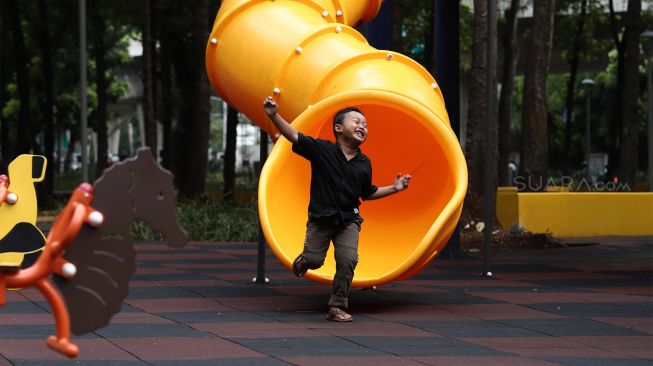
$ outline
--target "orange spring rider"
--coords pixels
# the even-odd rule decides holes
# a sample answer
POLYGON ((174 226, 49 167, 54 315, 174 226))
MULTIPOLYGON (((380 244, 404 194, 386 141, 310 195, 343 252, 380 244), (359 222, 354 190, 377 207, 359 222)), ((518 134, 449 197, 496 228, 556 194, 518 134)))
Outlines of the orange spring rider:
MULTIPOLYGON (((65 278, 70 279, 74 277, 76 270, 75 265, 65 260, 63 256, 68 246, 73 242, 85 222, 94 227, 103 223, 103 214, 89 206, 95 194, 92 185, 84 182, 76 188, 65 207, 55 220, 46 240, 45 249, 35 263, 31 267, 23 269, 0 269, 0 307, 6 303, 6 288, 22 288, 30 286, 34 286, 42 293, 49 303, 54 313, 56 328, 56 336, 49 336, 46 343, 50 348, 72 358, 79 354, 79 348, 70 341, 70 320, 68 311, 60 294, 48 279, 51 273, 55 273, 65 278)), ((5 202, 10 193, 8 189, 9 181, 5 176, 0 176, 0 205, 5 202)))

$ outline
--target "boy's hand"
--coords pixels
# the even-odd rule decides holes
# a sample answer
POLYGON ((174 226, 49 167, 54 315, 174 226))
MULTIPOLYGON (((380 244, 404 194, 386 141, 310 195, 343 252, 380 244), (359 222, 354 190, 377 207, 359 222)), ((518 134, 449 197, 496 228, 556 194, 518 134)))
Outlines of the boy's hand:
POLYGON ((401 191, 407 189, 412 176, 408 174, 404 174, 398 173, 395 179, 394 186, 395 190, 397 191, 401 191))
POLYGON ((271 96, 268 96, 263 102, 263 106, 266 114, 270 117, 271 117, 278 113, 279 108, 276 102, 271 96))

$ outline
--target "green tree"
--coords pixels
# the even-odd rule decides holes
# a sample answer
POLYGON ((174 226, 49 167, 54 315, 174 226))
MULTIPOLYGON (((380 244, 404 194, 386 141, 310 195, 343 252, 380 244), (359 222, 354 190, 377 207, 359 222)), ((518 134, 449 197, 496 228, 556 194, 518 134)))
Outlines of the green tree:
POLYGON ((555 0, 539 0, 533 2, 533 22, 527 57, 527 65, 524 82, 522 114, 522 140, 520 162, 520 172, 522 176, 538 179, 546 177, 548 166, 548 150, 547 129, 549 117, 547 102, 547 77, 549 73, 549 65, 552 42, 555 7, 555 0))
MULTIPOLYGON (((468 167, 469 185, 465 205, 474 218, 482 217, 481 213, 482 205, 480 205, 481 199, 488 199, 493 203, 496 189, 496 164, 498 159, 497 140, 497 132, 496 125, 492 133, 492 156, 485 156, 485 144, 491 141, 486 141, 484 132, 486 127, 487 117, 487 82, 489 78, 492 85, 496 85, 496 70, 488 70, 487 64, 488 20, 488 3, 483 0, 475 0, 474 5, 474 12, 471 63, 471 67, 469 79, 469 97, 467 121, 465 153, 468 167), (485 159, 490 159, 491 167, 489 174, 491 175, 491 192, 484 192, 483 178, 485 173, 485 159)), ((496 114, 496 101, 492 101, 491 113, 496 114)), ((496 38, 496 34, 490 36, 496 38)))
POLYGON ((520 0, 510 0, 510 7, 506 10, 501 29, 501 42, 503 49, 503 61, 501 79, 501 89, 498 110, 498 152, 499 156, 498 167, 498 178, 499 184, 506 186, 512 184, 509 180, 509 156, 511 145, 512 110, 514 90, 514 80, 519 52, 517 40, 517 27, 518 21, 517 17, 520 7, 520 0))
POLYGON ((625 27, 622 40, 623 44, 621 49, 624 53, 623 58, 623 73, 617 76, 623 78, 621 100, 622 101, 621 120, 622 125, 621 132, 619 160, 619 168, 621 179, 632 187, 635 188, 638 163, 638 129, 639 83, 639 68, 641 21, 641 0, 628 0, 628 8, 624 20, 625 27))

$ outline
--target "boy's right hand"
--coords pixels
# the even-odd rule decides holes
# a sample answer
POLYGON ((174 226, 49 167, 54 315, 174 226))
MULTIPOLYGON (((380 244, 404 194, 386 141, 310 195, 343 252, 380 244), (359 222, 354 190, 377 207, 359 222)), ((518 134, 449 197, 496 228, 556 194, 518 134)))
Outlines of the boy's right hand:
POLYGON ((274 100, 272 96, 268 96, 263 102, 263 106, 266 114, 270 117, 271 117, 278 113, 279 108, 277 104, 274 100))

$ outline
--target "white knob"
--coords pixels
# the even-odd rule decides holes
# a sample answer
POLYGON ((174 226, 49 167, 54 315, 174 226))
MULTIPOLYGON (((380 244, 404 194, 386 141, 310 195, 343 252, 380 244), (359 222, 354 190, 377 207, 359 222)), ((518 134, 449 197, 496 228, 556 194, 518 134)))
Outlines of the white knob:
POLYGON ((62 266, 61 272, 62 276, 68 279, 72 279, 76 274, 77 269, 75 265, 71 263, 67 263, 62 266))
POLYGON ((343 12, 341 10, 337 10, 336 13, 337 16, 342 16, 343 12))
POLYGON ((281 134, 277 133, 274 135, 277 140, 280 136, 280 135, 281 134))
POLYGON ((438 84, 436 83, 432 83, 431 86, 431 88, 435 90, 436 89, 438 88, 438 84))
POLYGON ((217 45, 217 39, 215 38, 211 38, 211 42, 210 40, 211 44, 215 45, 216 43, 217 45))
POLYGON ((98 211, 93 211, 95 212, 90 213, 88 217, 88 223, 92 226, 94 227, 98 227, 103 224, 104 218, 102 213, 98 211))
POLYGON ((335 31, 336 29, 336 33, 338 33, 342 32, 342 28, 340 26, 336 26, 335 31))
POLYGON ((301 54, 302 50, 302 49, 303 48, 298 46, 295 51, 296 51, 297 54, 301 54))
POLYGON ((279 94, 280 93, 280 89, 277 87, 276 86, 273 90, 274 95, 275 94, 279 94))
POLYGON ((386 57, 388 59, 386 60, 391 60, 393 57, 394 56, 390 53, 388 53, 386 57))
POLYGON ((18 196, 14 193, 12 192, 7 195, 6 200, 9 204, 13 204, 12 205, 16 203, 18 199, 18 196))
POLYGON ((323 17, 327 17, 329 14, 327 10, 324 10, 322 13, 322 15, 323 17))

